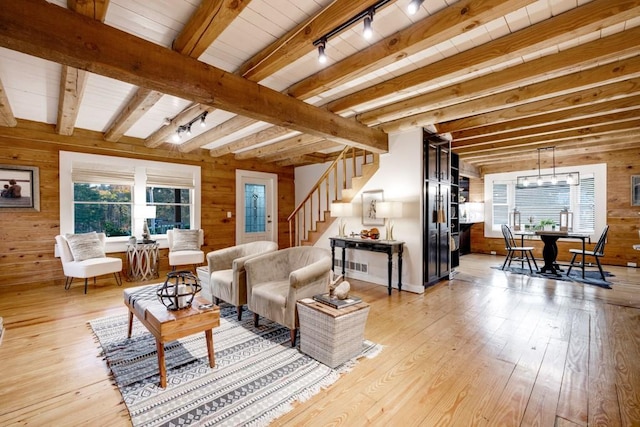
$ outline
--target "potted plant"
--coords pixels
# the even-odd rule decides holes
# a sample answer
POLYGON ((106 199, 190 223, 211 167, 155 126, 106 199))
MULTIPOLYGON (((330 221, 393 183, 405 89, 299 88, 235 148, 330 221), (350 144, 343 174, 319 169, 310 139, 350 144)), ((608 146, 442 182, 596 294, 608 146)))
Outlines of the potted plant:
POLYGON ((548 231, 554 230, 555 228, 555 222, 551 219, 542 219, 539 224, 539 225, 538 229, 548 231))

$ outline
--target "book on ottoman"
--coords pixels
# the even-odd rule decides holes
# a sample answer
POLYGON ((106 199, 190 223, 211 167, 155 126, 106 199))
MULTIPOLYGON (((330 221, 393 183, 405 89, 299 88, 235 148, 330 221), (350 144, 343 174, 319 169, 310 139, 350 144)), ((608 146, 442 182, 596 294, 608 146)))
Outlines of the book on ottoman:
POLYGON ((329 294, 320 294, 312 296, 314 300, 338 309, 346 307, 357 304, 362 302, 361 298, 355 296, 342 300, 334 297, 330 297, 329 294))

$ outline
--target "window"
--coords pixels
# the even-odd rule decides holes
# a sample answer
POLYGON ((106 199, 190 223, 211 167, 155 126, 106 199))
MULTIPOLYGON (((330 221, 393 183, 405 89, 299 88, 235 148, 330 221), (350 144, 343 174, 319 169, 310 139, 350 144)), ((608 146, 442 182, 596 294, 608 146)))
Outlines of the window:
POLYGON ((113 251, 124 250, 125 236, 141 236, 144 222, 147 221, 152 236, 164 239, 167 230, 174 227, 187 228, 199 228, 200 188, 200 168, 194 166, 78 153, 60 152, 60 221, 61 233, 79 233, 92 231, 105 232, 108 242, 122 242, 120 246, 112 246, 113 251), (136 217, 136 207, 150 205, 156 207, 156 217, 148 219, 136 217))
MULTIPOLYGON (((490 237, 501 237, 500 226, 510 222, 510 214, 516 206, 520 213, 522 225, 530 224, 535 226, 539 224, 541 220, 548 219, 558 222, 560 210, 567 208, 573 212, 574 216, 573 230, 589 233, 593 235, 600 232, 606 223, 606 166, 605 164, 569 168, 580 173, 580 186, 561 185, 542 187, 532 186, 525 188, 517 188, 515 184, 517 175, 525 175, 530 172, 517 172, 497 174, 489 174, 485 176, 485 194, 491 194, 491 200, 485 200, 485 236, 490 237)), ((558 167, 557 173, 566 172, 558 167)), ((541 173, 551 173, 545 170, 541 173)))

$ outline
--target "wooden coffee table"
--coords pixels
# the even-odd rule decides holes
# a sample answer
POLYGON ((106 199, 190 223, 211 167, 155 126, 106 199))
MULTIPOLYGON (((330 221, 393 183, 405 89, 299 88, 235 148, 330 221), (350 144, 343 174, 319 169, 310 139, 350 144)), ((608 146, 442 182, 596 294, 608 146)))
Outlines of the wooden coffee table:
POLYGON ((160 377, 160 387, 166 388, 166 370, 164 348, 164 343, 197 333, 205 332, 210 367, 215 367, 214 347, 212 329, 220 325, 220 312, 219 307, 214 305, 210 308, 199 309, 200 305, 209 304, 206 300, 198 296, 194 298, 191 307, 173 311, 169 310, 159 301, 148 298, 151 292, 144 293, 146 289, 153 291, 158 287, 153 285, 126 289, 124 293, 124 301, 129 310, 128 337, 131 337, 134 314, 156 339, 160 377))

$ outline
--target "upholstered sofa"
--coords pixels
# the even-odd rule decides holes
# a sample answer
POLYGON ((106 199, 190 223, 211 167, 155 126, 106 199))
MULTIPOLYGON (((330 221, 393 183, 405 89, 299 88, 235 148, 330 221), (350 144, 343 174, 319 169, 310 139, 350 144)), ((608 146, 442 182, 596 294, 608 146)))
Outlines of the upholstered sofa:
POLYGON ((202 283, 209 288, 203 294, 209 294, 213 297, 231 304, 237 307, 238 313, 238 320, 241 320, 242 312, 242 306, 247 303, 247 291, 245 265, 246 261, 256 256, 267 253, 276 251, 278 248, 278 243, 270 241, 256 241, 242 244, 209 252, 206 257, 208 265, 208 284, 202 283))
POLYGON ((331 255, 328 249, 301 246, 284 249, 253 258, 245 262, 245 266, 247 277, 247 306, 254 314, 254 324, 258 325, 259 316, 263 316, 289 328, 291 332, 291 345, 295 346, 298 321, 296 311, 296 302, 301 299, 313 297, 314 295, 328 292, 332 269, 331 255))

